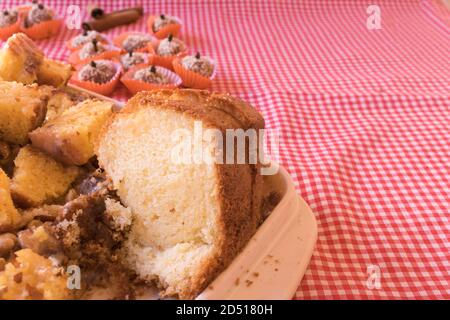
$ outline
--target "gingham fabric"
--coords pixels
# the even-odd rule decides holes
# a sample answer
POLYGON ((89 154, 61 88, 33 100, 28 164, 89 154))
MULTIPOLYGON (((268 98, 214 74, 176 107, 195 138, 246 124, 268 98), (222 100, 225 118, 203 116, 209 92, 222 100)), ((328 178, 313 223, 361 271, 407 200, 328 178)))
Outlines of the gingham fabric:
MULTIPOLYGON (((281 133, 279 161, 291 173, 299 193, 308 203, 317 217, 319 232, 317 245, 308 269, 295 295, 296 299, 450 299, 450 224, 450 11, 437 1, 269 1, 193 1, 145 1, 145 13, 164 13, 179 16, 184 22, 181 37, 194 52, 199 51, 216 59, 218 63, 218 74, 212 89, 232 93, 250 102, 264 114, 268 128, 278 128, 281 133), (379 5, 381 29, 367 29, 368 5, 379 5)), ((65 29, 56 37, 38 44, 54 59, 65 59, 69 55, 63 43, 78 32, 65 29)), ((96 1, 106 12, 135 5, 134 1, 96 1)), ((106 34, 113 36, 127 30, 145 30, 145 19, 133 25, 115 28, 106 34)), ((68 5, 77 1, 44 1, 63 15, 68 5)), ((119 89, 114 96, 126 100, 126 90, 119 89)), ((2 1, 2 5, 7 7, 16 1, 2 1)))

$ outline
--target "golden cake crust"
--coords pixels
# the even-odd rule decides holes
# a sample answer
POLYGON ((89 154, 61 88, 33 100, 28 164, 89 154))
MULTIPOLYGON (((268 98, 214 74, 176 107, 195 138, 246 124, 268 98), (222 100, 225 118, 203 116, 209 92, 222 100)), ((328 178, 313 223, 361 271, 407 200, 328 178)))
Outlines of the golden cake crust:
MULTIPOLYGON (((192 299, 202 292, 215 277, 229 265, 234 258, 243 248, 255 232, 261 221, 261 207, 263 182, 259 171, 260 163, 255 164, 216 164, 216 169, 219 186, 217 200, 220 205, 220 211, 218 221, 218 235, 216 239, 216 249, 212 256, 202 264, 194 276, 181 285, 174 287, 166 287, 163 294, 168 296, 175 295, 182 299, 192 299)), ((264 129, 264 120, 257 110, 241 100, 232 97, 226 94, 211 93, 207 91, 184 89, 167 90, 163 89, 137 93, 133 98, 129 100, 125 108, 111 117, 100 134, 99 141, 101 141, 108 130, 109 126, 118 118, 125 117, 136 112, 142 108, 159 108, 178 112, 197 120, 201 120, 204 126, 217 129, 225 133, 225 129, 264 129)))

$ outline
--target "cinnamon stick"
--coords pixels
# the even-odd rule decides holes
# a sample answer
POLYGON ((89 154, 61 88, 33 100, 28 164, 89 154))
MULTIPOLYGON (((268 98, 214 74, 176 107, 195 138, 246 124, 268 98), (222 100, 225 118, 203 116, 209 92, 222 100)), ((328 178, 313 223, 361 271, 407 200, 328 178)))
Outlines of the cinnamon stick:
POLYGON ((143 7, 135 7, 131 8, 113 12, 103 15, 99 18, 88 21, 83 23, 83 28, 86 29, 99 31, 99 32, 107 30, 114 27, 135 22, 143 15, 143 7))

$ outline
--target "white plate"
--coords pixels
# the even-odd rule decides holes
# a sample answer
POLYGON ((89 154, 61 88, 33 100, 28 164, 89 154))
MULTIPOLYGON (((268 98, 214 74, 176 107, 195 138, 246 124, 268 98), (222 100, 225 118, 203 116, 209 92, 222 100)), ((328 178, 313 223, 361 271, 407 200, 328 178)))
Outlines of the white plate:
MULTIPOLYGON (((283 167, 279 166, 279 174, 264 177, 265 193, 276 191, 282 194, 282 198, 273 211, 260 227, 241 253, 237 256, 228 268, 219 275, 197 299, 291 299, 295 292, 306 270, 314 249, 317 236, 317 225, 314 214, 303 199, 296 193, 292 179, 283 167)), ((82 89, 72 86, 73 88, 90 94, 98 98, 114 102, 119 107, 123 107, 122 103, 82 89)), ((149 289, 148 293, 139 299, 158 299, 157 290, 149 289)), ((99 293, 99 295, 95 294, 95 299, 100 299, 105 296, 99 293)))

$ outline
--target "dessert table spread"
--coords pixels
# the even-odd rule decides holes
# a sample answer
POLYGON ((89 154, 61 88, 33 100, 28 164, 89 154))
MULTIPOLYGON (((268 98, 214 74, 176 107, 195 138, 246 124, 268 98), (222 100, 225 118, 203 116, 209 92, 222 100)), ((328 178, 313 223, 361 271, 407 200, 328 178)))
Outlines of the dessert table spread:
MULTIPOLYGON (((367 21, 372 12, 367 1, 205 1, 143 1, 145 13, 164 13, 180 17, 184 21, 180 37, 194 53, 199 51, 216 59, 218 69, 212 90, 232 93, 250 102, 263 113, 268 128, 277 129, 280 134, 279 153, 275 157, 292 175, 299 193, 308 203, 316 215, 319 232, 316 248, 308 269, 295 295, 295 299, 395 299, 428 298, 450 299, 450 13, 438 1, 374 1, 378 5, 381 29, 367 28, 367 21)), ((80 31, 63 28, 55 38, 36 42, 51 58, 66 60, 69 54, 64 43, 80 31)), ((96 1, 106 12, 136 6, 141 1, 96 1)), ((110 37, 129 30, 146 31, 145 17, 134 24, 118 27, 106 32, 110 37)), ((72 1, 43 1, 55 9, 62 18, 72 1)), ((123 101, 128 97, 126 90, 122 87, 112 96, 123 101)), ((9 7, 22 1, 2 1, 2 6, 9 7)), ((81 5, 83 16, 87 15, 85 7, 81 5)))

